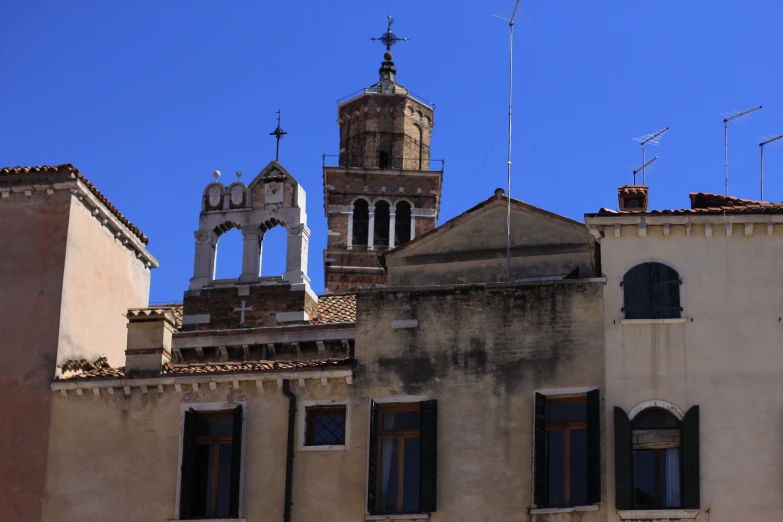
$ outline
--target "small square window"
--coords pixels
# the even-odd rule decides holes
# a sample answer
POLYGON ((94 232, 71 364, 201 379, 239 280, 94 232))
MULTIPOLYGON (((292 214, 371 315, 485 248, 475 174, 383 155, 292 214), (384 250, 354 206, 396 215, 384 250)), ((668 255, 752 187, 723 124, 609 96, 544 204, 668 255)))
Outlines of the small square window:
POLYGON ((314 446, 345 445, 346 425, 346 405, 335 405, 333 406, 314 406, 306 408, 305 446, 314 446))

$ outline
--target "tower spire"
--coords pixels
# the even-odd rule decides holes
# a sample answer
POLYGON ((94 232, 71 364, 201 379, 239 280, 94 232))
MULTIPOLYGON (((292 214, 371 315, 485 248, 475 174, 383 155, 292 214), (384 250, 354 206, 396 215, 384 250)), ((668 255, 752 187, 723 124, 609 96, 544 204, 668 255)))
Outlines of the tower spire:
POLYGON ((281 120, 281 110, 279 106, 276 112, 277 116, 277 126, 275 130, 269 134, 272 136, 275 136, 277 141, 276 146, 276 154, 275 161, 279 161, 279 149, 280 141, 283 136, 287 134, 287 132, 283 131, 280 124, 281 120))
POLYGON ((391 30, 394 20, 391 15, 387 15, 388 19, 387 30, 381 37, 370 37, 372 41, 380 41, 386 46, 386 52, 384 55, 384 60, 379 71, 380 76, 379 85, 379 92, 386 93, 394 93, 396 82, 396 69, 392 60, 393 56, 390 50, 393 45, 400 41, 407 41, 409 38, 401 38, 395 35, 391 30))

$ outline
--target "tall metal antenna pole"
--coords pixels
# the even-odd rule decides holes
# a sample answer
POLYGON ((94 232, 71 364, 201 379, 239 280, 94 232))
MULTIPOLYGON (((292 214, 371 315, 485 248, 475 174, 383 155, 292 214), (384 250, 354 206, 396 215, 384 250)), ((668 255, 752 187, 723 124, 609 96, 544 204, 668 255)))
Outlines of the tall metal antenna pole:
POLYGON ((777 136, 760 143, 759 145, 760 149, 760 200, 763 201, 764 179, 764 169, 763 156, 764 146, 772 143, 783 138, 783 134, 777 136))
POLYGON ((520 0, 516 0, 514 8, 509 21, 509 100, 508 123, 508 137, 507 180, 507 280, 511 282, 511 268, 510 264, 511 254, 511 235, 510 231, 511 223, 511 193, 512 143, 512 122, 513 78, 513 39, 514 17, 519 6, 520 0))
POLYGON ((727 117, 723 119, 724 127, 724 136, 725 158, 725 195, 728 196, 728 122, 733 120, 739 118, 743 117, 762 108, 761 104, 760 106, 750 109, 741 112, 727 117))
POLYGON ((639 171, 644 172, 645 168, 650 165, 658 159, 657 155, 655 157, 648 161, 649 162, 644 163, 639 167, 637 169, 633 170, 633 184, 636 185, 636 175, 639 171))

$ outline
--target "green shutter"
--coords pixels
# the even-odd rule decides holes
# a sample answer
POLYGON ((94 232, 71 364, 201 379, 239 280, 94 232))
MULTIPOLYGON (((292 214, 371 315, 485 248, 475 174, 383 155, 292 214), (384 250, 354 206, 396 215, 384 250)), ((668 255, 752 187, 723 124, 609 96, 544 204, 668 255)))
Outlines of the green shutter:
POLYGON ((367 512, 372 515, 377 514, 377 492, 376 481, 378 473, 377 465, 378 449, 378 409, 375 401, 370 400, 370 425, 368 473, 367 512))
POLYGON ((681 451, 682 471, 682 481, 681 485, 682 505, 683 509, 700 509, 700 468, 699 441, 699 405, 691 407, 686 413, 682 422, 681 451))
POLYGON ((632 441, 630 422, 626 412, 621 408, 615 406, 614 411, 615 478, 615 508, 621 510, 633 509, 633 492, 632 441))
POLYGON ((600 403, 600 394, 598 389, 590 391, 586 395, 587 417, 587 493, 588 503, 593 504, 600 503, 601 499, 601 448, 600 425, 601 410, 600 403))
POLYGON ((192 408, 185 412, 185 418, 183 434, 182 449, 181 477, 180 482, 180 501, 179 518, 184 520, 192 518, 193 501, 195 482, 195 456, 196 434, 198 422, 198 413, 192 408))
POLYGON ((420 455, 420 513, 430 513, 436 511, 437 485, 437 400, 428 400, 420 403, 421 426, 420 437, 421 446, 420 455))
POLYGON ((233 518, 239 517, 240 479, 241 475, 242 455, 242 440, 243 410, 242 406, 238 406, 234 409, 233 416, 232 443, 231 466, 230 494, 229 503, 229 516, 233 518))
POLYGON ((546 396, 537 392, 535 395, 534 416, 534 504, 539 507, 543 507, 547 505, 547 486, 546 473, 547 467, 546 463, 547 457, 546 449, 547 439, 547 434, 546 417, 547 411, 546 396))

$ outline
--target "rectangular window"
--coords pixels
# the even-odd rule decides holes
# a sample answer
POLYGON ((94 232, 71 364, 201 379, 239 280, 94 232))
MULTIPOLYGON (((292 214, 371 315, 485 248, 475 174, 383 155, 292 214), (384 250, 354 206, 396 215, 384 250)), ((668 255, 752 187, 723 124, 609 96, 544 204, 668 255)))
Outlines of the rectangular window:
POLYGON ((183 449, 180 488, 180 519, 219 518, 238 518, 240 468, 241 462, 242 407, 238 405, 235 409, 211 412, 197 411, 192 408, 186 412, 183 439, 183 449))
POLYGON ((436 470, 437 402, 433 401, 378 405, 372 401, 368 505, 368 512, 372 514, 409 514, 435 511, 436 470))
POLYGON ((318 406, 306 407, 305 446, 313 446, 345 445, 346 427, 346 405, 335 405, 333 406, 318 406))
POLYGON ((597 389, 585 395, 566 397, 549 397, 536 393, 535 447, 534 464, 535 473, 534 502, 538 507, 555 507, 580 506, 600 502, 600 448, 599 425, 600 409, 597 389))

